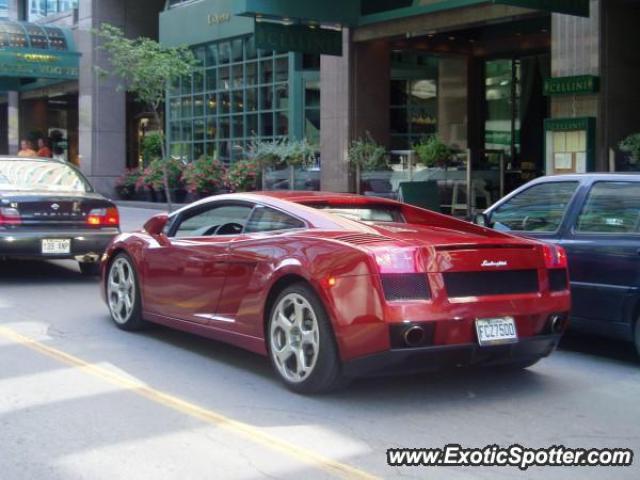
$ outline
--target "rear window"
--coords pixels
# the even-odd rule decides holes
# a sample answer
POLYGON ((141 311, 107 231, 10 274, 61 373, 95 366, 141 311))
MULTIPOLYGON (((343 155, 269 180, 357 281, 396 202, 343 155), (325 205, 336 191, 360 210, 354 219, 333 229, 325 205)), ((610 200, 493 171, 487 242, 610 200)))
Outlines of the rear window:
POLYGON ((640 232, 640 182, 608 181, 602 181, 594 184, 590 192, 586 203, 578 219, 576 231, 582 233, 604 233, 627 234, 640 232))
POLYGON ((392 205, 368 205, 328 204, 317 203, 319 204, 308 204, 308 206, 322 210, 328 213, 334 214, 351 220, 366 222, 383 222, 406 223, 400 208, 392 205))
POLYGON ((27 191, 42 190, 56 192, 86 192, 91 189, 84 179, 71 167, 63 163, 31 160, 0 160, 0 191, 27 191))

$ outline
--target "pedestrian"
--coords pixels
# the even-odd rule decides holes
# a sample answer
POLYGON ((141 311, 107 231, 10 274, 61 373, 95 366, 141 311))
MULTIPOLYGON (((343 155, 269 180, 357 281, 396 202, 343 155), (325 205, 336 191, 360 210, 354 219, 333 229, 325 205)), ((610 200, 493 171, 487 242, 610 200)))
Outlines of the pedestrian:
POLYGON ((52 152, 50 148, 49 147, 49 140, 46 138, 40 137, 42 138, 38 138, 38 149, 37 155, 38 157, 51 158, 52 156, 52 152))
POLYGON ((53 157, 54 159, 66 161, 64 149, 58 146, 55 146, 53 152, 53 157))
POLYGON ((32 142, 26 139, 22 139, 24 140, 21 140, 20 149, 18 152, 18 156, 21 157, 36 157, 37 155, 36 151, 32 149, 32 142))

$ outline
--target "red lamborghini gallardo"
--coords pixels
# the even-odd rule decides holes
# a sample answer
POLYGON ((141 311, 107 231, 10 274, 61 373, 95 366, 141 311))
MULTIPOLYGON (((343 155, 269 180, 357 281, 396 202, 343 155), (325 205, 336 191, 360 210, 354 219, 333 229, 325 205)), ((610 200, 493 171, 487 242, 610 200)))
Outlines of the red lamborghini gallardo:
POLYGON ((149 220, 141 232, 117 236, 103 257, 103 294, 115 324, 124 330, 136 330, 151 321, 227 342, 269 357, 278 375, 291 390, 309 393, 329 390, 352 377, 470 365, 526 367, 553 352, 567 324, 570 301, 566 256, 561 248, 501 233, 392 200, 344 194, 305 192, 265 193, 223 195, 204 199, 169 215, 159 214, 149 220))

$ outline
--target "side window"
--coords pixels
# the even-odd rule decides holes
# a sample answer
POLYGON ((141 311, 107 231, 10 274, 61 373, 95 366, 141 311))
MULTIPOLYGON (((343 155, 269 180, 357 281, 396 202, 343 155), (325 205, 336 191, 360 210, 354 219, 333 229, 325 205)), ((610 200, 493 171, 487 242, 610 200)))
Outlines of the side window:
POLYGON ((517 195, 496 209, 492 214, 491 219, 497 230, 540 232, 553 232, 557 231, 562 221, 568 206, 578 186, 578 182, 567 181, 543 183, 533 186, 517 195))
POLYGON ((257 207, 254 211, 245 228, 245 233, 264 232, 268 231, 283 230, 301 228, 305 226, 303 222, 277 210, 267 207, 257 207))
POLYGON ((247 205, 223 205, 216 207, 212 207, 206 210, 200 210, 196 213, 188 216, 180 222, 175 231, 174 237, 190 237, 220 235, 232 235, 242 233, 243 229, 252 210, 252 207, 247 205))
POLYGON ((640 183, 632 182, 623 182, 604 181, 595 183, 591 189, 582 211, 579 216, 575 231, 583 233, 638 233, 640 225, 640 183))

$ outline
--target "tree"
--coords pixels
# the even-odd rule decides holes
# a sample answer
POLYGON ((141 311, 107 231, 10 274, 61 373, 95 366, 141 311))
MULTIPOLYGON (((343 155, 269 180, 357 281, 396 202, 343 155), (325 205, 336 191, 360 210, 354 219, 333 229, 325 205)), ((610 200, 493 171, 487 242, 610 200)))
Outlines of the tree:
MULTIPOLYGON (((167 159, 166 144, 164 140, 164 127, 161 117, 167 87, 181 78, 190 75, 197 63, 197 59, 187 47, 166 47, 151 39, 143 37, 131 39, 125 37, 122 30, 112 25, 104 23, 94 33, 101 41, 99 48, 108 54, 111 66, 111 71, 97 67, 98 73, 102 75, 112 75, 122 82, 117 89, 129 91, 139 102, 144 104, 152 111, 155 120, 161 129, 161 152, 163 161, 167 159)), ((171 198, 167 170, 165 166, 164 173, 164 182, 169 210, 172 210, 171 198)))

